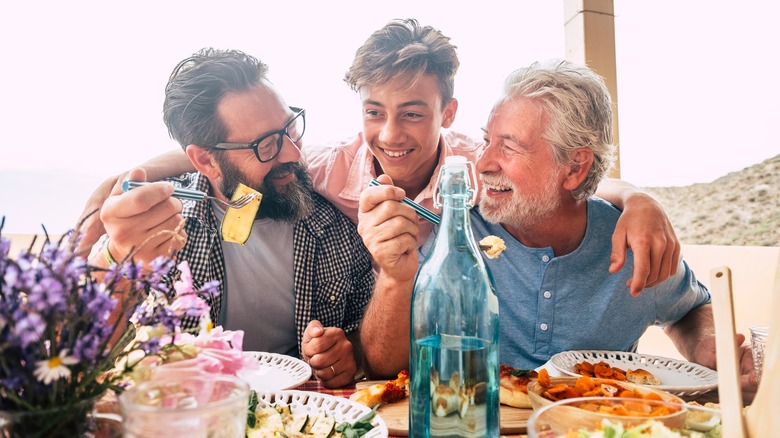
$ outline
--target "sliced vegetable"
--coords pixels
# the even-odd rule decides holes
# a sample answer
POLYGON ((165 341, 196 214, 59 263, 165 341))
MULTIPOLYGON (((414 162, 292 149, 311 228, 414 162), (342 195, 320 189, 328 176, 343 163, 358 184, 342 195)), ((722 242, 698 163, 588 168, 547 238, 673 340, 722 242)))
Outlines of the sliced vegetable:
POLYGON ((253 200, 243 207, 239 208, 228 208, 225 213, 221 226, 221 236, 224 241, 239 243, 243 245, 248 239, 251 232, 253 223, 260 205, 262 194, 249 187, 239 183, 231 199, 234 200, 246 194, 256 194, 253 200))

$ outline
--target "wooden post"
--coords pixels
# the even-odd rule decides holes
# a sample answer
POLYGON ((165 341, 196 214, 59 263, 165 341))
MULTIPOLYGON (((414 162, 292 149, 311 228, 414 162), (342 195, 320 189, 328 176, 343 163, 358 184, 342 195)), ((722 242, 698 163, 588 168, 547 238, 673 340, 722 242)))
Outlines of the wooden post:
POLYGON ((615 165, 609 176, 620 178, 620 169, 617 80, 616 67, 614 17, 614 9, 613 0, 564 0, 564 20, 566 51, 566 60, 586 65, 603 77, 611 95, 613 103, 613 137, 614 143, 617 147, 615 165))

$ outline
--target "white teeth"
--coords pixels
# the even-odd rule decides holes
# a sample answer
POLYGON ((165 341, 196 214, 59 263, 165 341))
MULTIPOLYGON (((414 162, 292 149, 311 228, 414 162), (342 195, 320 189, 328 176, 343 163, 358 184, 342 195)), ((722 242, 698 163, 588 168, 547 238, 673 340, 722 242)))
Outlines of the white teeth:
POLYGON ((400 157, 405 155, 409 153, 410 152, 409 150, 405 151, 391 151, 383 149, 383 152, 387 155, 391 157, 400 157))

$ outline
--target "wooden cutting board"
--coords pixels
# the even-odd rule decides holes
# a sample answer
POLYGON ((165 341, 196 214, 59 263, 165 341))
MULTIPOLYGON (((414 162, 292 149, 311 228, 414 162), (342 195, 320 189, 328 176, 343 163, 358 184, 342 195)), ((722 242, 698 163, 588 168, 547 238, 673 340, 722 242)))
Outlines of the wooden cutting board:
MULTIPOLYGON (((403 400, 392 404, 380 406, 377 412, 385 422, 388 428, 389 434, 393 436, 408 436, 408 415, 409 401, 408 397, 403 400)), ((532 409, 520 409, 502 405, 500 407, 500 434, 522 434, 526 433, 527 421, 533 411, 532 409)), ((385 383, 385 381, 361 381, 356 384, 356 389, 361 389, 376 383, 385 383)))

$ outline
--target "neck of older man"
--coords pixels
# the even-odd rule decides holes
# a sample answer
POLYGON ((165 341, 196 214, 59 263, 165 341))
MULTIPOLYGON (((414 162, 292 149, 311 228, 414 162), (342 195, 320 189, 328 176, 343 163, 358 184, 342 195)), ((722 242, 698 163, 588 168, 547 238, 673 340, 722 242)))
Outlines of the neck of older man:
POLYGON ((551 247, 556 257, 562 256, 570 253, 577 249, 584 238, 587 227, 587 200, 572 200, 572 202, 563 204, 544 218, 522 226, 515 226, 508 224, 501 224, 509 233, 525 246, 533 248, 540 248, 551 247))

